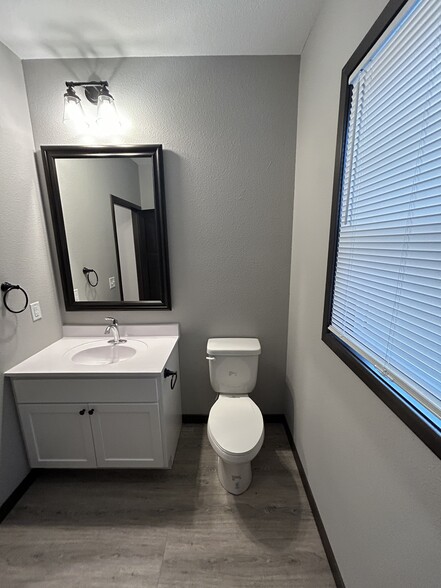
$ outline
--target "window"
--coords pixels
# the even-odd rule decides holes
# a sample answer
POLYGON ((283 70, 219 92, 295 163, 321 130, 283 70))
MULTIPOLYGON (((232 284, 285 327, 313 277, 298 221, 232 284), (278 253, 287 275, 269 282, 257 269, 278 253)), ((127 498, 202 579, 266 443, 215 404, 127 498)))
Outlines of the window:
POLYGON ((421 438, 441 457, 441 3, 437 0, 411 0, 407 2, 391 2, 343 70, 342 93, 337 161, 323 338, 421 438))

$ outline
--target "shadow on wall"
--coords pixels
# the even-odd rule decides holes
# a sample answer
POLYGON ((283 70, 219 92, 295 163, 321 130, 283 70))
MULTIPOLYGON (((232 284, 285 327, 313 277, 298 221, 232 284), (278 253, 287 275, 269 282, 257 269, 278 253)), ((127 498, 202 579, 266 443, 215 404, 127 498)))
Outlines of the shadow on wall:
POLYGON ((13 362, 12 358, 16 356, 18 345, 17 331, 18 327, 18 316, 9 312, 3 305, 0 314, 0 345, 1 349, 0 380, 0 477, 1 483, 0 492, 0 505, 9 496, 10 492, 9 488, 13 488, 17 486, 26 474, 29 469, 25 456, 25 451, 20 431, 17 412, 13 396, 12 387, 8 378, 4 377, 3 370, 8 369, 13 362), (8 489, 5 495, 1 494, 4 489, 8 489))
POLYGON ((10 488, 15 488, 23 479, 30 469, 25 456, 26 454, 20 431, 19 421, 11 385, 9 379, 4 377, 2 373, 0 380, 0 476, 2 484, 0 491, 0 505, 8 498, 10 492, 10 488), (1 495, 4 490, 6 493, 1 495))
POLYGON ((9 365, 9 361, 16 353, 18 345, 17 337, 16 337, 18 326, 18 322, 17 315, 9 312, 2 304, 1 310, 0 323, 0 344, 2 347, 2 365, 9 365))
POLYGON ((101 22, 92 22, 88 19, 87 23, 83 22, 73 33, 72 27, 61 27, 59 23, 48 23, 47 28, 49 37, 53 36, 63 40, 53 45, 45 42, 41 45, 49 51, 54 59, 60 59, 65 67, 66 71, 70 73, 73 81, 89 81, 82 79, 86 74, 89 79, 104 78, 110 83, 112 78, 120 68, 125 59, 123 56, 123 50, 116 40, 117 35, 104 27, 101 22), (106 72, 104 77, 103 66, 103 61, 100 65, 100 75, 96 74, 98 60, 101 59, 98 55, 96 47, 100 46, 103 52, 107 54, 111 54, 115 56, 112 61, 113 69, 106 72), (81 59, 88 59, 87 64, 89 70, 88 75, 84 71, 84 61, 82 65, 81 72, 77 72, 73 67, 72 59, 63 58, 60 53, 60 46, 70 54, 75 54, 76 58, 81 59), (92 46, 87 40, 86 42, 84 33, 88 30, 91 30, 96 41, 92 46), (106 41, 104 45, 102 39, 112 39, 111 43, 106 41), (115 67, 115 58, 117 64, 115 67))
POLYGON ((288 423, 289 428, 294 437, 294 425, 295 403, 295 397, 293 388, 288 378, 285 383, 284 394, 284 413, 288 423))

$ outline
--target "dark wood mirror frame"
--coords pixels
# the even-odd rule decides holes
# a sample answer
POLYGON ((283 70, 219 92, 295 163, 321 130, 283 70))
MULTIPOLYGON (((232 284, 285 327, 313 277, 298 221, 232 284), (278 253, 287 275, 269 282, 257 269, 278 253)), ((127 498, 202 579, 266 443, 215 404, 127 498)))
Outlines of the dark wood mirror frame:
POLYGON ((115 309, 126 310, 171 310, 169 265, 163 166, 162 145, 151 145, 103 146, 41 146, 41 150, 48 192, 54 234, 60 271, 66 311, 103 310, 115 309), (153 167, 154 194, 156 215, 156 223, 160 263, 160 270, 162 295, 161 300, 125 301, 75 301, 74 296, 71 268, 56 167, 56 159, 77 158, 114 158, 116 157, 126 158, 143 157, 152 157, 153 167))

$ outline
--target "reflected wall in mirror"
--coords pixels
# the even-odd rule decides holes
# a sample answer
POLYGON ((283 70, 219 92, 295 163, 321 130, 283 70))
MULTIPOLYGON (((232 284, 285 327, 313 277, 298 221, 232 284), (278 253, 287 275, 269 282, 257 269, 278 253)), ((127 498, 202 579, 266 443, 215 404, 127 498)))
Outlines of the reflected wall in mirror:
POLYGON ((123 308, 171 309, 162 153, 161 145, 110 147, 41 146, 66 309, 73 310, 123 308))

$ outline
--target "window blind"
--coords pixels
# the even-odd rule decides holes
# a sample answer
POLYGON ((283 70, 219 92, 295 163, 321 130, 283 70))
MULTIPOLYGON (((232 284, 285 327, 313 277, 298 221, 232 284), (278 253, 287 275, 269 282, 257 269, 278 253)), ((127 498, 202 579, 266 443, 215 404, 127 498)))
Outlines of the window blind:
POLYGON ((397 21, 367 59, 351 76, 352 93, 347 128, 340 198, 339 229, 330 330, 371 363, 388 379, 409 393, 439 418, 441 414, 441 2, 437 0, 419 0, 397 21))

